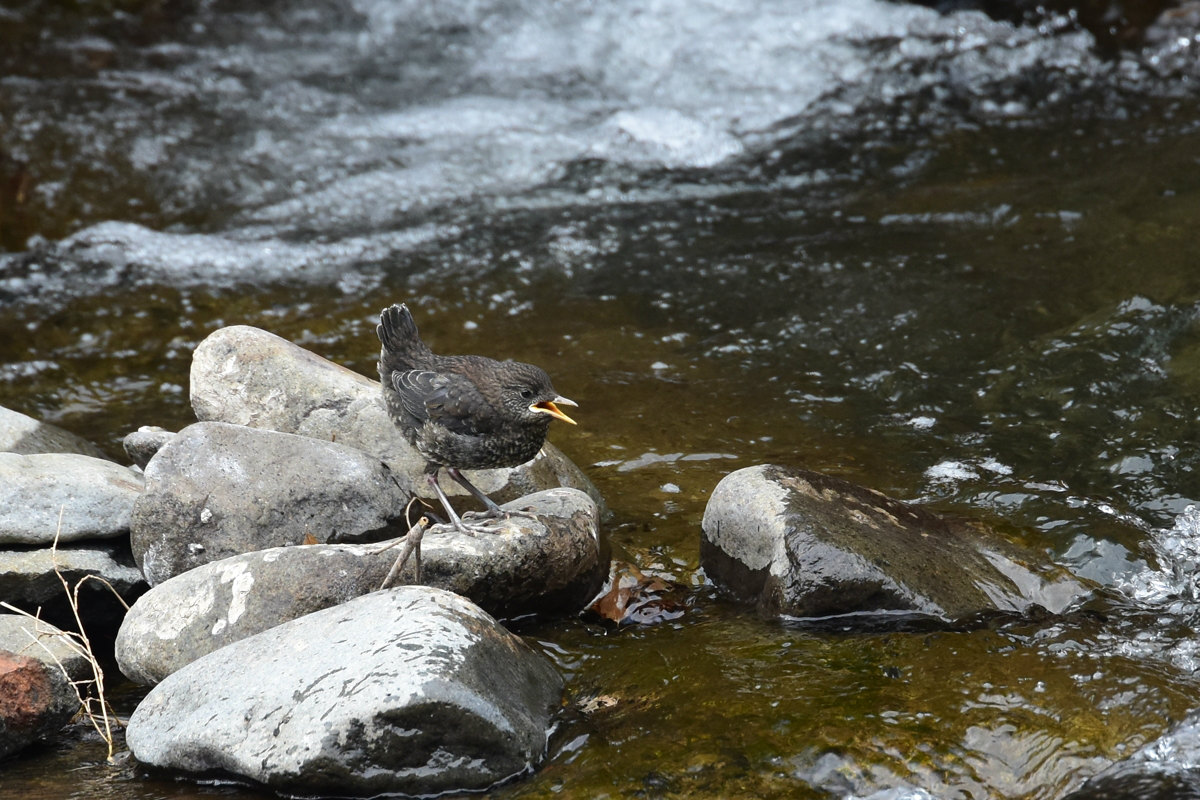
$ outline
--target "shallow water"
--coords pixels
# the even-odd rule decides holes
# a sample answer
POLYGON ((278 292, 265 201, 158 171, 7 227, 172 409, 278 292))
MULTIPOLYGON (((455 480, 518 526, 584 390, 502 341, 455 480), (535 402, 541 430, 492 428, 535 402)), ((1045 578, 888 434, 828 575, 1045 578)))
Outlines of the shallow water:
MULTIPOLYGON (((370 376, 377 352, 373 321, 382 306, 405 299, 437 350, 514 357, 546 366, 559 390, 580 403, 579 427, 554 429, 551 439, 590 474, 615 512, 607 533, 638 567, 690 587, 684 616, 661 625, 613 630, 588 620, 522 624, 520 631, 560 665, 576 705, 601 697, 607 709, 565 715, 543 771, 495 791, 497 797, 869 796, 895 787, 964 798, 1056 798, 1197 708, 1197 517, 1196 391, 1200 386, 1198 217, 1196 25, 1184 12, 1148 33, 1146 49, 1109 57, 1065 17, 1017 27, 979 15, 876 2, 612 5, 600 12, 575 3, 273 3, 254 13, 220 5, 115 4, 111 17, 42 9, 3 12, 0 58, 0 403, 90 436, 118 458, 122 435, 142 424, 187 425, 190 350, 220 325, 256 324, 370 376), (1103 587, 1086 612, 954 633, 764 620, 719 598, 698 569, 699 521, 710 489, 729 470, 764 462, 803 465, 996 526, 1103 587)), ((107 767, 94 742, 67 741, 5 765, 2 785, 31 797, 256 797, 245 788, 200 787, 147 776, 135 764, 107 767)), ((117 705, 128 712, 139 695, 127 686, 117 705)))

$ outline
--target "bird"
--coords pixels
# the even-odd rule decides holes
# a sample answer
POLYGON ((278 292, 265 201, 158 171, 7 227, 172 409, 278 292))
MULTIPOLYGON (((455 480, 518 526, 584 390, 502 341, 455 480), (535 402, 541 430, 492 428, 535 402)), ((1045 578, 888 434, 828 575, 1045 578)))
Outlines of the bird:
POLYGON ((437 355, 421 340, 413 315, 403 302, 382 310, 377 328, 381 351, 378 368, 389 418, 426 461, 423 476, 445 511, 454 529, 472 536, 488 527, 467 525, 454 510, 437 480, 441 469, 485 506, 485 518, 505 517, 499 506, 465 477, 460 470, 514 467, 531 460, 542 448, 553 419, 576 425, 558 406, 578 407, 575 402, 558 394, 546 372, 538 366, 511 360, 498 361, 481 355, 437 355))

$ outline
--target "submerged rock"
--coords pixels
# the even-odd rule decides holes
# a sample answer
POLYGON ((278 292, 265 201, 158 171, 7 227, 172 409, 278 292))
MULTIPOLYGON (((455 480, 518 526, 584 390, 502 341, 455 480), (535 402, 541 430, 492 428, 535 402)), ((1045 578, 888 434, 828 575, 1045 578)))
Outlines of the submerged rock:
POLYGON ((1159 738, 1147 744, 1131 755, 1090 778, 1079 787, 1065 796, 1062 800, 1180 800, 1200 797, 1200 714, 1193 714, 1159 738))
POLYGON ((43 422, 19 412, 0 406, 0 452, 8 452, 26 455, 49 453, 74 453, 107 460, 106 454, 93 443, 77 435, 49 423, 43 422))
MULTIPOLYGON (((303 435, 356 447, 385 461, 409 491, 420 482, 425 462, 389 419, 382 398, 380 384, 261 329, 240 325, 218 329, 196 347, 191 370, 191 401, 197 418, 303 435)), ((603 498, 579 468, 549 442, 545 444, 537 457, 520 467, 490 470, 464 471, 470 481, 498 502, 505 502, 536 491, 563 486, 585 491, 603 508, 603 498)), ((466 495, 465 490, 453 481, 445 480, 442 487, 448 495, 466 495)))
POLYGON ((70 681, 84 679, 90 672, 90 664, 84 656, 72 647, 66 634, 45 622, 14 614, 0 614, 0 757, 10 754, 62 728, 80 708, 80 701, 70 681))
POLYGON ((130 718, 125 741, 141 763, 206 777, 230 775, 264 784, 280 792, 366 796, 384 793, 423 795, 481 790, 532 770, 545 756, 552 719, 564 686, 551 664, 463 597, 431 587, 401 587, 378 592, 305 616, 221 648, 175 672, 149 693, 130 718))
POLYGON ((809 617, 868 611, 905 611, 953 622, 992 612, 1023 612, 1039 606, 1057 614, 1090 592, 1087 587, 1064 570, 1048 565, 977 523, 946 518, 845 481, 801 469, 765 465, 739 470, 725 477, 712 493, 704 514, 700 563, 714 581, 769 613, 809 617))
POLYGON ((75 622, 60 575, 73 590, 81 581, 79 609, 84 624, 93 635, 103 629, 114 631, 124 615, 125 607, 113 594, 114 590, 127 605, 132 603, 148 588, 142 573, 135 565, 126 542, 104 541, 64 545, 57 548, 19 549, 0 549, 0 598, 29 613, 41 612, 41 617, 61 627, 74 628, 75 622))
MULTIPOLYGON (((363 545, 315 545, 271 549, 232 557, 198 567, 158 585, 135 604, 125 618, 116 642, 116 657, 122 672, 137 683, 152 684, 209 652, 292 619, 379 589, 401 549, 375 543, 363 545)), ((472 537, 438 525, 423 535, 421 576, 425 584, 462 594, 495 616, 514 616, 527 613, 570 614, 579 611, 597 591, 607 570, 607 559, 601 556, 598 508, 584 493, 558 488, 530 496, 506 506, 509 511, 527 510, 532 516, 514 513, 508 521, 494 523, 496 534, 472 537)), ((400 578, 411 581, 415 570, 411 560, 400 578)))
POLYGON ((132 508, 143 488, 143 479, 136 472, 107 460, 73 453, 59 453, 24 455, 4 452, 0 456, 0 544, 48 545, 54 542, 57 533, 60 542, 123 536, 129 531, 132 508))
POLYGON ((209 422, 190 425, 167 443, 146 466, 146 489, 133 508, 131 534, 133 554, 151 586, 196 566, 254 550, 304 543, 309 537, 319 543, 362 537, 386 538, 391 520, 401 518, 409 498, 383 463, 360 450, 311 438, 222 423, 209 422))

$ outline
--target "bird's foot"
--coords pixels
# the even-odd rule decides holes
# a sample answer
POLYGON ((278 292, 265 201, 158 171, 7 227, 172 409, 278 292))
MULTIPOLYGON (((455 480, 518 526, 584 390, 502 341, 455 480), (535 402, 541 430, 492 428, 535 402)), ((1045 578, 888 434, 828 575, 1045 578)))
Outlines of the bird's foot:
POLYGON ((473 512, 463 516, 471 519, 471 521, 461 518, 455 523, 450 523, 457 532, 473 537, 479 535, 495 535, 500 533, 505 527, 503 523, 507 520, 507 516, 501 519, 489 516, 485 513, 477 513, 473 512))
POLYGON ((499 508, 494 509, 489 509, 482 511, 467 511, 462 514, 462 519, 501 520, 506 520, 510 517, 510 513, 499 508))

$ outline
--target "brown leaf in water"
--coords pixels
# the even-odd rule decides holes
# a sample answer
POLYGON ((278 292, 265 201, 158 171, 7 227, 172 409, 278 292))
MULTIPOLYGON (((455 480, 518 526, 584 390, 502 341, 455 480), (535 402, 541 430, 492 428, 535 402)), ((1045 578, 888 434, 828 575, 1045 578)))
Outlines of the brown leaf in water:
POLYGON ((683 602, 676 596, 682 588, 673 583, 657 576, 647 575, 632 564, 621 562, 614 562, 609 581, 604 590, 593 600, 587 609, 603 618, 621 624, 652 624, 676 619, 683 615, 683 602))

